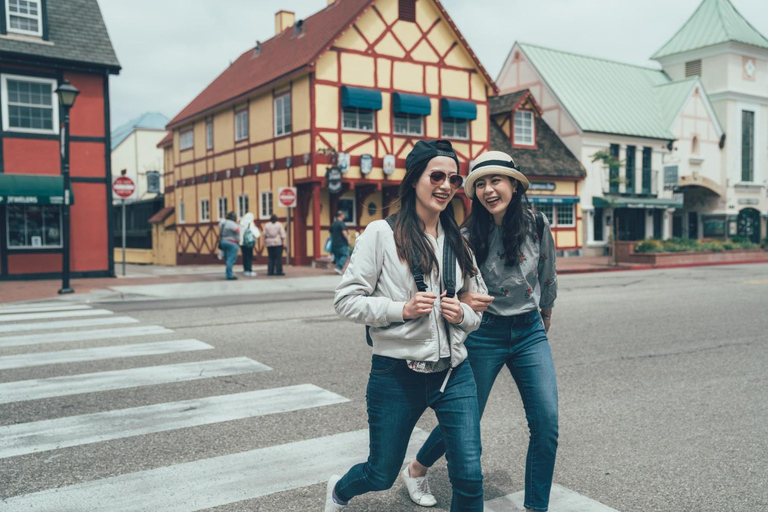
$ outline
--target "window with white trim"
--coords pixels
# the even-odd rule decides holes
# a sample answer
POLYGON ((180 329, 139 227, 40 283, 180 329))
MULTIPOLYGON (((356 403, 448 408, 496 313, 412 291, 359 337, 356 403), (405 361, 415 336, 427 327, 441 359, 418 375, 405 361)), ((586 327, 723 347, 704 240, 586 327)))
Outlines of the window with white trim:
POLYGON ((59 132, 59 117, 58 98, 54 91, 58 85, 54 79, 12 75, 2 75, 1 93, 3 126, 3 130, 31 133, 54 134, 59 132))
POLYGON ((42 9, 41 0, 5 0, 6 14, 6 25, 8 32, 37 36, 42 36, 43 32, 42 21, 42 9))
POLYGON ((192 129, 190 129, 185 131, 180 134, 180 150, 187 150, 193 148, 194 144, 194 133, 192 129))
POLYGON ((179 204, 178 217, 178 222, 179 224, 183 224, 186 222, 185 217, 185 206, 184 202, 180 202, 179 204))
POLYGON ((260 193, 260 220, 269 219, 273 213, 273 195, 271 191, 265 191, 260 193))
POLYGON ((552 204, 548 204, 534 203, 534 210, 542 213, 548 220, 551 226, 555 225, 554 224, 554 209, 552 204))
POLYGON ((356 107, 347 107, 343 109, 343 129, 371 132, 375 131, 375 111, 370 109, 363 109, 356 107))
POLYGON ((246 193, 238 196, 238 208, 237 213, 239 219, 249 212, 249 197, 246 193))
POLYGON ((394 115, 394 133, 399 134, 423 136, 423 122, 424 116, 418 114, 398 113, 394 115))
POLYGON ((210 120, 206 122, 206 149, 210 150, 213 149, 213 122, 210 120))
POLYGON ((200 202, 200 222, 210 222, 210 199, 202 199, 200 202))
POLYGON ((248 114, 248 110, 241 110, 235 114, 235 140, 238 141, 244 140, 249 137, 248 114))
POLYGON ((62 228, 61 205, 37 205, 9 204, 6 208, 7 245, 9 249, 33 249, 62 248, 61 232, 62 228))
POLYGON ((551 227, 571 227, 575 226, 575 204, 559 204, 555 205, 551 204, 534 203, 534 210, 540 212, 546 216, 549 222, 551 227))
POLYGON ((339 198, 337 205, 337 210, 345 212, 345 217, 344 221, 347 226, 355 226, 357 217, 356 212, 356 201, 352 198, 339 198))
POLYGON ((527 145, 531 146, 535 144, 534 131, 534 116, 532 111, 520 110, 515 112, 514 117, 514 143, 517 145, 527 145))
POLYGON ((467 119, 451 118, 443 118, 441 123, 442 127, 441 128, 442 136, 446 138, 459 139, 468 139, 469 135, 469 123, 467 119))
POLYGON ((228 211, 228 202, 227 197, 221 197, 217 199, 218 212, 218 216, 217 220, 221 220, 226 218, 226 215, 228 211))
POLYGON ((289 93, 276 97, 274 101, 275 123, 275 137, 288 134, 292 132, 291 113, 291 94, 289 93))

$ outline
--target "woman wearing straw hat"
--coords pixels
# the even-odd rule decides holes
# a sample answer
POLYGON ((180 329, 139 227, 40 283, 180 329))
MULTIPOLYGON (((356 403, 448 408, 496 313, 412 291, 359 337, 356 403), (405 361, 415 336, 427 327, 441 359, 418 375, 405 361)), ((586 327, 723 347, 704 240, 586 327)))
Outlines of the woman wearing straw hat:
MULTIPOLYGON (((530 433, 526 464, 524 507, 529 511, 547 512, 558 441, 558 402, 555 372, 547 336, 557 291, 554 241, 546 218, 541 214, 532 215, 525 195, 530 183, 515 165, 513 159, 503 152, 488 151, 477 159, 466 181, 465 194, 473 200, 471 213, 464 224, 463 230, 474 250, 480 270, 491 295, 472 292, 461 295, 461 300, 484 314, 480 328, 469 335, 466 344, 478 391, 478 400, 481 416, 498 373, 506 365, 515 381, 522 398, 530 433)), ((445 452, 442 430, 437 426, 407 469, 409 479, 426 480, 426 472, 445 452)), ((434 503, 434 497, 410 493, 416 504, 434 503)))

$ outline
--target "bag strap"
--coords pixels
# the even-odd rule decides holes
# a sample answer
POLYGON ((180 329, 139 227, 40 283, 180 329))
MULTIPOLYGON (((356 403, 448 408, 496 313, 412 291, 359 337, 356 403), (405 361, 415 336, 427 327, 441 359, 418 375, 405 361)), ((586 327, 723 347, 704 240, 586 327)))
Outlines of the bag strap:
POLYGON ((539 239, 539 244, 541 244, 543 238, 544 226, 544 222, 543 213, 537 211, 534 215, 535 217, 537 232, 539 239))

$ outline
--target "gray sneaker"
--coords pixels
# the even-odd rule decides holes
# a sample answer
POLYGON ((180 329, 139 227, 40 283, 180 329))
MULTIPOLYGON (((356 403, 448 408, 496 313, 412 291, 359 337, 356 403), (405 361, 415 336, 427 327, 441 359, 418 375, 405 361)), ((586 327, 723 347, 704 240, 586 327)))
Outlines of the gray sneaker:
POLYGON ((430 507, 435 506, 437 502, 434 496, 431 494, 428 481, 428 477, 426 474, 422 477, 411 478, 409 472, 409 468, 407 465, 400 475, 401 479, 405 485, 411 500, 418 505, 424 507, 430 507))
POLYGON ((334 270, 337 274, 342 275, 344 274, 343 270, 338 268, 339 267, 335 267, 334 270))
POLYGON ((329 479, 327 484, 325 505, 324 512, 339 512, 343 511, 347 506, 336 503, 333 499, 333 492, 336 485, 341 478, 340 476, 336 475, 332 475, 329 479))

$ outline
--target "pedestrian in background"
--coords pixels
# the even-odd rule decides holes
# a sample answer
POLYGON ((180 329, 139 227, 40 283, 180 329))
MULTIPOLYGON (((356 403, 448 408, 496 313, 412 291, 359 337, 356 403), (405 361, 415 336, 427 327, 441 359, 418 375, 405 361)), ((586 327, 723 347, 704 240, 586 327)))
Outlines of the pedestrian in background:
POLYGON ((345 219, 345 211, 339 210, 336 215, 336 219, 330 228, 332 250, 336 266, 334 270, 338 274, 343 274, 344 267, 349 257, 349 235, 345 219))
POLYGON ((286 233, 282 223, 279 222, 277 216, 273 214, 270 218, 269 222, 263 226, 264 241, 268 251, 268 275, 273 276, 280 276, 284 275, 282 264, 282 258, 286 237, 286 233))
MULTIPOLYGON (((542 213, 531 213, 525 193, 530 182, 517 168, 512 158, 503 152, 491 151, 478 156, 467 180, 464 193, 473 200, 470 214, 463 226, 463 230, 475 252, 481 273, 491 295, 473 292, 461 294, 460 299, 474 310, 483 313, 481 327, 467 337, 466 348, 477 386, 479 409, 482 415, 495 380, 502 367, 507 366, 520 392, 530 433, 526 463, 524 508, 528 511, 547 511, 558 443, 558 397, 554 366, 547 336, 557 292, 555 246, 548 221, 542 213)), ((426 471, 447 451, 439 425, 433 431, 408 468, 411 476, 426 480, 426 471)), ((412 500, 417 503, 426 497, 412 495, 412 500)))
POLYGON ((231 280, 237 279, 233 271, 233 267, 236 262, 239 250, 240 232, 240 227, 236 221, 236 216, 234 212, 229 212, 224 219, 219 219, 219 240, 218 247, 223 251, 226 265, 226 279, 231 280))
POLYGON ((240 219, 240 246, 242 254, 243 275, 247 277, 254 277, 258 274, 252 270, 252 264, 254 256, 254 247, 261 234, 254 223, 254 215, 251 213, 247 213, 240 219))

